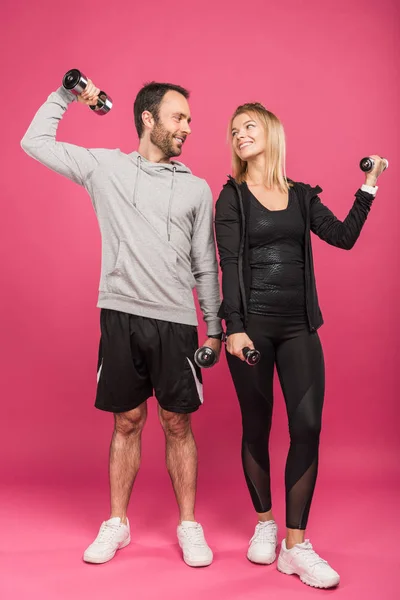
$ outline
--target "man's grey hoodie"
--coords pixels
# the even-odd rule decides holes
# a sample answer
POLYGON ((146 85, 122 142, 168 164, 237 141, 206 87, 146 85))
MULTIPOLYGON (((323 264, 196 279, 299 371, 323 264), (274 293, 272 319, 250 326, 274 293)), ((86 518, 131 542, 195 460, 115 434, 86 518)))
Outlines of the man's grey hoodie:
POLYGON ((37 112, 21 143, 23 150, 46 166, 85 187, 91 198, 98 220, 102 241, 102 261, 98 307, 116 310, 150 318, 197 326, 197 320, 192 289, 196 286, 197 294, 209 335, 218 334, 222 328, 217 314, 220 303, 217 263, 213 230, 213 207, 211 191, 205 180, 196 177, 181 162, 157 163, 149 162, 136 152, 127 155, 118 149, 88 149, 56 140, 57 127, 67 108, 77 98, 62 87, 51 95, 37 112))

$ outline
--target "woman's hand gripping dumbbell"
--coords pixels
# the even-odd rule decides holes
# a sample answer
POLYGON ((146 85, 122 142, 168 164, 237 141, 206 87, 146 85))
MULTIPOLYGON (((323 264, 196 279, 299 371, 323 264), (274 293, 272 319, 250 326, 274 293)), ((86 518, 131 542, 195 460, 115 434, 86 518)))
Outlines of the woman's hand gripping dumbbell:
POLYGON ((261 357, 260 352, 255 349, 252 341, 245 332, 231 334, 227 337, 226 342, 227 351, 232 355, 252 366, 256 365, 259 361, 261 357))
POLYGON ((360 169, 366 174, 365 184, 375 187, 378 179, 381 174, 388 168, 389 164, 388 160, 377 155, 373 155, 363 158, 360 162, 360 169))
POLYGON ((381 162, 380 173, 387 169, 389 165, 389 163, 387 159, 376 156, 369 157, 364 157, 360 162, 360 169, 364 172, 368 173, 372 172, 377 165, 377 162, 381 162))

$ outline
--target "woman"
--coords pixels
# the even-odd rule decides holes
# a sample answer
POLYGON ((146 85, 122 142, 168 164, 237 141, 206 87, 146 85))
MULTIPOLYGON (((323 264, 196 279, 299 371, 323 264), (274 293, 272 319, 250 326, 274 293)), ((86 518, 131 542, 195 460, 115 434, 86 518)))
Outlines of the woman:
POLYGON ((240 404, 243 426, 242 459, 245 478, 259 520, 250 543, 247 557, 255 563, 270 564, 276 559, 277 529, 272 512, 268 447, 273 401, 273 372, 276 365, 286 404, 291 438, 285 473, 287 534, 282 544, 277 567, 285 574, 298 574, 303 582, 314 587, 326 588, 338 585, 340 577, 313 549, 304 536, 317 475, 319 441, 324 393, 324 359, 317 330, 323 322, 317 299, 310 235, 311 231, 330 244, 345 249, 352 249, 367 217, 377 190, 376 181, 385 167, 385 160, 373 155, 375 166, 366 176, 365 184, 356 192, 354 204, 345 220, 341 223, 318 198, 321 188, 287 180, 285 173, 285 141, 283 127, 277 117, 258 103, 239 106, 231 119, 230 130, 233 160, 233 175, 224 187, 216 204, 216 235, 222 270, 223 303, 219 314, 226 322, 228 364, 240 404), (255 367, 245 364, 242 350, 246 347, 255 348, 261 352, 261 360, 255 367))

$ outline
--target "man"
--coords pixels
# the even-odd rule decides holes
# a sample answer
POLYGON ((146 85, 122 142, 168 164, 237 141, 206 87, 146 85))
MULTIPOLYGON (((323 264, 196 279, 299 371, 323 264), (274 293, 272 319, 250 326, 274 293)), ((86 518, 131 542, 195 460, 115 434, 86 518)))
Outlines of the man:
MULTIPOLYGON (((216 316, 220 302, 216 257, 212 224, 212 195, 206 182, 192 175, 187 167, 172 159, 180 155, 190 130, 189 92, 180 86, 152 82, 140 89, 134 104, 135 123, 139 138, 138 151, 127 155, 119 150, 89 149, 56 141, 57 126, 65 111, 76 98, 72 93, 62 88, 51 94, 34 118, 21 143, 23 149, 39 162, 85 187, 91 198, 98 220, 102 238, 102 264, 98 306, 101 310, 101 336, 99 354, 96 408, 114 413, 115 424, 110 451, 111 515, 102 524, 97 538, 86 550, 83 557, 86 562, 103 563, 113 558, 117 551, 130 543, 130 533, 127 509, 133 484, 140 465, 141 437, 147 414, 147 399, 155 393, 159 404, 159 416, 166 438, 166 460, 180 512, 177 534, 185 562, 191 566, 205 566, 211 564, 213 556, 194 513, 197 467, 197 451, 191 428, 190 413, 198 409, 202 402, 201 372, 193 362, 193 355, 198 345, 196 314, 192 290, 196 285, 199 302, 208 328, 208 339, 204 342, 219 354, 221 346, 221 322, 216 316)), ((78 98, 79 103, 95 106, 100 91, 90 80, 87 88, 78 98)))

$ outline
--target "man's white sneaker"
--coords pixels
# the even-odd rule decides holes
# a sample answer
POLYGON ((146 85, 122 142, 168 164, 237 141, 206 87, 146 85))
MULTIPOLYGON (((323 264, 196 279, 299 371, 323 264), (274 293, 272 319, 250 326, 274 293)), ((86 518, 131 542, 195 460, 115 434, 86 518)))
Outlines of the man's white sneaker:
POLYGON ((250 541, 247 557, 252 562, 265 565, 273 563, 276 558, 277 534, 277 524, 273 519, 265 522, 259 522, 256 526, 254 534, 250 541))
POLYGON ((302 582, 310 586, 320 588, 330 588, 339 584, 340 580, 339 574, 330 567, 328 563, 324 560, 314 551, 311 543, 307 540, 301 544, 297 544, 288 551, 285 540, 283 540, 277 566, 278 570, 288 575, 295 574, 299 575, 302 582))
POLYGON ((99 564, 107 562, 113 558, 117 550, 122 549, 130 543, 130 533, 129 520, 126 525, 122 523, 119 517, 114 517, 102 523, 98 535, 92 544, 84 551, 83 560, 86 562, 99 564))
POLYGON ((201 567, 211 565, 213 558, 213 554, 205 539, 202 526, 198 522, 183 521, 182 522, 177 529, 178 542, 183 552, 183 559, 186 564, 193 567, 201 567))

